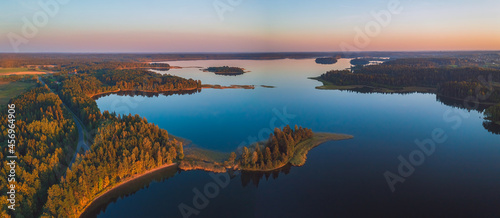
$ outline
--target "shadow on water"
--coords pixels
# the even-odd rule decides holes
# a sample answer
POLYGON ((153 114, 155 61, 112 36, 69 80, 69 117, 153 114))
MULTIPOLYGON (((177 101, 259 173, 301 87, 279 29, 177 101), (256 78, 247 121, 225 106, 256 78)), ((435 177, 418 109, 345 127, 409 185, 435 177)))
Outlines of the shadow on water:
POLYGON ((390 89, 394 90, 393 92, 389 92, 379 91, 379 89, 374 87, 368 86, 364 86, 360 87, 345 89, 339 89, 339 91, 344 92, 356 93, 363 94, 377 94, 396 95, 408 95, 416 93, 423 94, 430 94, 435 92, 430 89, 426 91, 405 91, 404 89, 391 87, 393 88, 390 89))
POLYGON ((112 95, 125 96, 133 97, 137 96, 150 97, 157 97, 161 95, 165 96, 180 95, 190 95, 198 93, 202 92, 201 91, 201 89, 197 89, 193 90, 186 90, 178 91, 158 92, 138 91, 126 91, 114 92, 106 93, 94 96, 93 99, 96 100, 100 98, 112 95))
POLYGON ((480 103, 482 102, 477 103, 471 102, 467 102, 464 100, 460 100, 446 97, 437 95, 436 98, 437 101, 442 103, 445 105, 450 106, 454 108, 465 109, 469 111, 476 111, 482 113, 486 109, 491 106, 495 104, 491 103, 480 103))
POLYGON ((149 188, 149 186, 153 181, 158 182, 162 182, 176 175, 179 171, 177 166, 172 166, 157 171, 153 173, 142 176, 130 182, 124 184, 108 192, 90 204, 82 214, 81 217, 95 217, 102 212, 105 212, 106 208, 110 203, 115 202, 119 199, 125 198, 136 193, 136 192, 145 188, 149 188))
POLYGON ((242 186, 245 187, 251 183, 252 184, 256 187, 258 187, 259 183, 260 183, 261 179, 265 178, 267 182, 271 176, 273 179, 277 179, 282 172, 285 175, 289 174, 292 167, 291 164, 287 164, 281 168, 273 171, 263 172, 257 172, 243 171, 241 174, 241 178, 242 186))
POLYGON ((500 135, 500 125, 498 125, 490 121, 485 121, 483 122, 483 126, 487 131, 488 129, 488 132, 495 134, 500 135))

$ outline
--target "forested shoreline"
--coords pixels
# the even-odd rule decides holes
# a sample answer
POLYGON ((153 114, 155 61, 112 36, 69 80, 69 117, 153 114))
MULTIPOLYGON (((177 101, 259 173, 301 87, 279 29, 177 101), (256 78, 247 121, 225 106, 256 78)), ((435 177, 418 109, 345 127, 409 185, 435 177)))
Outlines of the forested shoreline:
MULTIPOLYGON (((317 88, 326 89, 343 89, 355 91, 362 90, 369 92, 392 93, 398 93, 419 92, 421 89, 424 92, 432 92, 440 96, 477 103, 496 104, 500 102, 500 69, 483 68, 472 66, 467 59, 443 58, 415 58, 413 59, 401 59, 389 61, 379 65, 372 65, 356 69, 354 72, 347 70, 335 70, 329 71, 315 79, 323 82, 324 86, 317 88)), ((498 122, 497 110, 492 109, 489 116, 494 122, 498 122)))
MULTIPOLYGON (((19 158, 18 173, 18 209, 13 212, 7 209, 6 196, 1 197, 1 215, 19 217, 67 217, 78 216, 97 197, 114 186, 143 172, 174 163, 183 163, 186 168, 203 169, 184 161, 184 144, 164 130, 137 115, 117 115, 107 111, 101 112, 93 97, 100 94, 121 91, 157 93, 198 90, 203 87, 199 81, 150 72, 142 68, 169 68, 169 64, 157 64, 111 61, 72 61, 62 60, 63 64, 47 61, 54 64, 39 67, 59 71, 41 78, 48 86, 39 85, 10 101, 16 105, 18 140, 16 151, 19 158), (78 156, 71 170, 67 167, 75 150, 78 137, 76 126, 69 111, 64 104, 82 121, 86 129, 93 133, 90 140, 93 144, 88 152, 78 156)), ((498 104, 485 109, 485 124, 500 125, 500 88, 500 70, 474 67, 464 60, 455 59, 392 60, 384 64, 364 67, 354 71, 330 71, 318 78, 338 86, 359 86, 380 87, 397 91, 409 86, 423 87, 434 90, 436 94, 461 99, 476 95, 485 97, 477 100, 498 104)), ((286 126, 282 129, 275 129, 268 141, 259 143, 251 147, 244 147, 240 156, 233 152, 227 161, 213 165, 216 170, 231 168, 246 171, 258 171, 263 172, 279 168, 288 164, 299 165, 304 163, 308 151, 325 140, 338 140, 352 138, 346 135, 319 135, 306 128, 286 126)), ((32 77, 13 76, 0 78, 5 81, 27 80, 32 77)), ((1 172, 2 191, 6 192, 7 176, 5 170, 1 172)), ((1 125, 0 143, 7 141, 7 129, 1 125)), ((29 61, 2 64, 10 65, 42 64, 29 61)), ((0 119, 6 120, 6 110, 0 105, 0 119)), ((4 158, 8 148, 4 142, 0 158, 4 158)), ((6 170, 6 163, 0 163, 6 170)))
MULTIPOLYGON (((15 211, 8 210, 5 195, 1 206, 2 216, 29 217, 65 217, 78 216, 91 201, 102 192, 126 179, 166 164, 177 162, 183 158, 183 144, 155 125, 149 123, 137 115, 117 116, 106 111, 101 112, 92 96, 99 93, 112 91, 117 89, 128 90, 140 93, 144 91, 156 93, 189 90, 197 90, 201 88, 201 82, 168 75, 163 75, 141 69, 123 69, 129 67, 146 66, 143 64, 88 63, 79 67, 71 64, 61 68, 54 66, 42 66, 60 70, 60 72, 44 76, 42 79, 52 91, 41 85, 11 100, 17 106, 19 139, 17 147, 19 159, 17 194, 19 208, 15 211), (75 151, 78 135, 75 124, 70 113, 64 106, 63 102, 73 111, 91 133, 92 149, 83 155, 79 154, 71 170, 67 167, 75 151)), ((13 76, 2 78, 7 81, 18 81, 28 77, 13 76)), ((3 125, 1 129, 0 141, 5 143, 7 131, 3 125)), ((2 110, 0 117, 6 121, 6 110, 2 110)), ((8 147, 2 145, 2 158, 8 147)), ((154 67, 167 67, 169 64, 161 64, 154 67)), ((6 175, 2 177, 2 184, 6 183, 6 175)), ((2 185, 2 190, 6 189, 7 185, 2 185)), ((8 167, 1 162, 3 168, 8 167)), ((1 171, 2 175, 9 171, 1 171)))

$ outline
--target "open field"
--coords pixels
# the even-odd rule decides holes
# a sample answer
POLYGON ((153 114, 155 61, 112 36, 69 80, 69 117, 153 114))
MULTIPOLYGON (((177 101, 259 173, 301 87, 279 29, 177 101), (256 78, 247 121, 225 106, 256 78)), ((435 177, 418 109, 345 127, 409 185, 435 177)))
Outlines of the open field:
POLYGON ((0 82, 0 105, 3 105, 8 103, 10 99, 17 96, 36 84, 35 82, 23 82, 17 81, 19 82, 0 82))
POLYGON ((44 71, 40 71, 36 69, 22 68, 0 68, 0 75, 32 75, 45 74, 48 73, 44 71))

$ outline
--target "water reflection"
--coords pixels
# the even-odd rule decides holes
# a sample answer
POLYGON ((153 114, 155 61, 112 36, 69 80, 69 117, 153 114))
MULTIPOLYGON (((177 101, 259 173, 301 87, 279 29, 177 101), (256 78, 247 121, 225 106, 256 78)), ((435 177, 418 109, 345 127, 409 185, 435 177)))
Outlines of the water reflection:
POLYGON ((495 134, 500 135, 500 125, 494 123, 490 121, 484 121, 483 123, 483 127, 489 132, 495 134))
POLYGON ((436 98, 437 101, 442 103, 445 105, 450 106, 454 108, 465 109, 469 111, 476 111, 482 113, 486 109, 491 106, 492 106, 492 104, 482 103, 477 103, 479 104, 465 102, 464 100, 460 100, 446 97, 437 95, 436 98))
POLYGON ((179 171, 176 165, 172 167, 168 167, 143 176, 137 178, 132 181, 117 187, 101 196, 101 197, 92 202, 89 206, 81 216, 82 217, 97 217, 98 213, 105 212, 107 207, 110 203, 115 202, 120 199, 125 198, 136 193, 136 192, 146 188, 147 189, 152 182, 162 182, 176 175, 179 171))
POLYGON ((249 184, 253 184, 257 188, 260 182, 264 177, 267 182, 272 175, 272 179, 277 179, 281 173, 285 175, 289 174, 292 167, 291 164, 288 164, 283 167, 279 169, 273 171, 263 172, 253 172, 245 171, 241 172, 241 178, 242 186, 245 187, 249 184))
POLYGON ((150 97, 159 97, 160 95, 164 96, 181 95, 190 95, 198 93, 202 92, 201 91, 201 89, 198 89, 194 90, 186 90, 176 91, 158 92, 138 91, 126 91, 114 92, 106 93, 94 96, 93 99, 96 100, 100 98, 112 95, 125 96, 133 97, 137 96, 150 97))
POLYGON ((377 94, 396 95, 408 95, 416 93, 423 94, 435 93, 434 92, 432 89, 430 89, 426 91, 409 91, 389 92, 383 92, 377 91, 377 89, 373 87, 365 86, 361 87, 358 87, 349 89, 341 90, 338 91, 345 92, 343 91, 347 92, 365 94, 377 94))

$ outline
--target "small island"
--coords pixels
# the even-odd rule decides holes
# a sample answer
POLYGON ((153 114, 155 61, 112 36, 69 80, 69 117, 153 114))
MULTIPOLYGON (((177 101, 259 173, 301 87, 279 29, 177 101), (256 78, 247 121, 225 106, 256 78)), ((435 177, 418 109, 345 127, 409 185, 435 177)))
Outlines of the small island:
POLYGON ((266 88, 277 88, 275 86, 265 85, 261 85, 261 87, 266 88))
POLYGON ((333 64, 337 63, 337 58, 333 57, 324 57, 322 58, 318 58, 314 61, 318 64, 330 65, 333 64))
POLYGON ((210 67, 202 70, 205 72, 212 72, 216 74, 216 75, 233 76, 241 75, 245 73, 245 69, 237 67, 234 67, 225 66, 221 67, 210 67))

